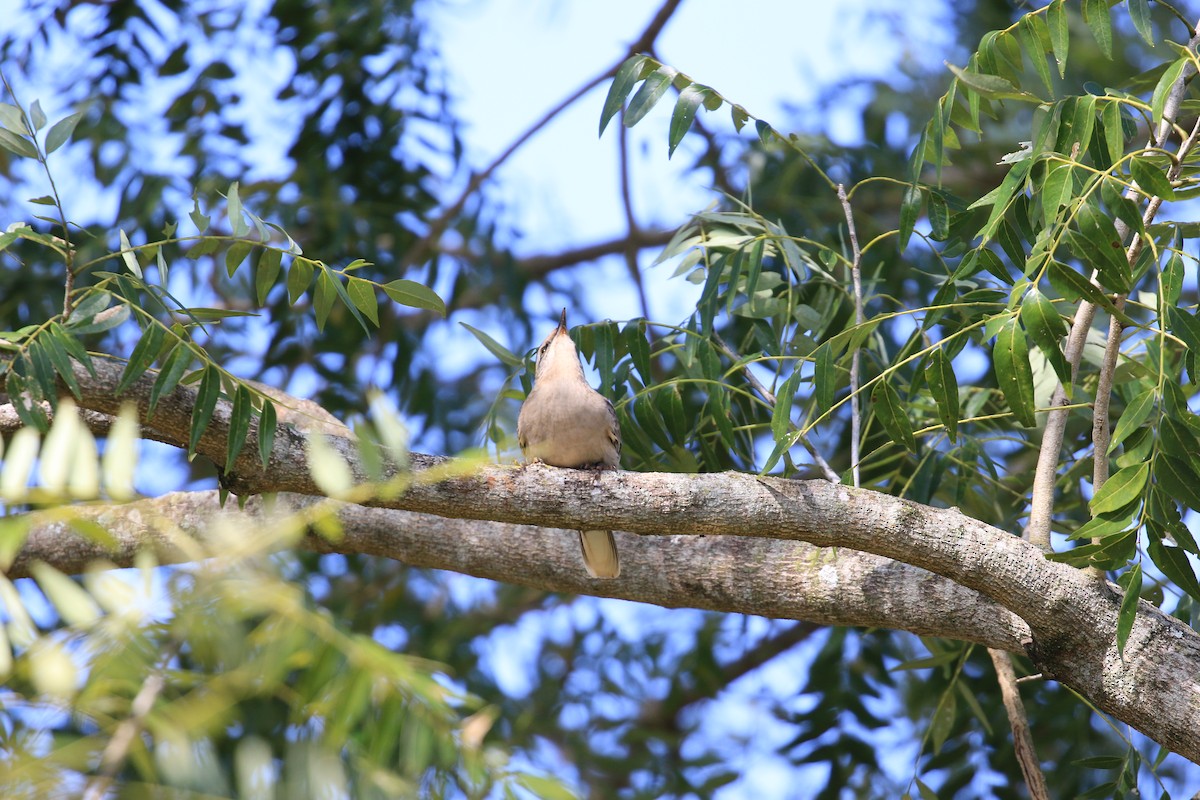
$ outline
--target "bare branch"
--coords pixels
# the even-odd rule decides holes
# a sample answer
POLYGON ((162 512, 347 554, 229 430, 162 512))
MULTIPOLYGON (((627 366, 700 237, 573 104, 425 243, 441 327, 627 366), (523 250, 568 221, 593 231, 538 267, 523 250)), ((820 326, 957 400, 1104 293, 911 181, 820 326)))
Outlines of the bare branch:
MULTIPOLYGON (((851 426, 851 459, 853 475, 853 485, 858 488, 861 484, 860 477, 859 454, 861 430, 860 365, 860 354, 857 346, 852 354, 850 370, 851 426)), ((861 251, 859 245, 851 207, 843 184, 838 183, 837 194, 843 208, 852 250, 851 272, 853 284, 855 307, 855 323, 860 326, 865 322, 861 278, 861 251)))
POLYGON ((1017 682, 1010 655, 1006 652, 989 648, 989 654, 994 665, 1004 704, 1013 734, 1014 751, 1030 794, 1031 800, 1049 800, 1044 774, 1037 758, 1024 706, 1019 693, 1017 682))
POLYGON ((548 111, 521 134, 481 171, 473 174, 458 198, 431 220, 426 234, 407 251, 399 266, 401 272, 425 259, 436 247, 438 240, 457 216, 462 212, 470 198, 502 164, 543 128, 563 111, 614 74, 619 67, 629 56, 652 48, 653 44, 682 0, 666 0, 639 37, 631 45, 618 61, 596 76, 592 78, 548 111))

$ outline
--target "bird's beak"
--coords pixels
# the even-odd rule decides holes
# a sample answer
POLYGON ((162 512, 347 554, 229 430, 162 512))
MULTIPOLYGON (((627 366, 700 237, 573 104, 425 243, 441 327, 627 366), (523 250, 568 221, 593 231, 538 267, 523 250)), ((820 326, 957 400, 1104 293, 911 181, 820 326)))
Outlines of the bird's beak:
POLYGON ((559 325, 556 331, 557 334, 565 334, 568 332, 567 323, 567 309, 563 308, 561 315, 559 325))

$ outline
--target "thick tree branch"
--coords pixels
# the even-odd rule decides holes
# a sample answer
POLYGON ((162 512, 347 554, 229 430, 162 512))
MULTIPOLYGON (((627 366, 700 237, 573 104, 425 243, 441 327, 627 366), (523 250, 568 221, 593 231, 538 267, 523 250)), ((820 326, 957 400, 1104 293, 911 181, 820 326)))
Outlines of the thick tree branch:
MULTIPOLYGON (((785 551, 747 551, 709 586, 698 576, 682 569, 670 550, 675 543, 699 537, 734 537, 737 542, 806 542, 819 547, 848 548, 920 567, 976 592, 1024 619, 1031 632, 1026 650, 1042 673, 1076 689, 1096 706, 1191 760, 1200 759, 1200 635, 1143 601, 1122 655, 1114 643, 1120 598, 1084 572, 1046 559, 1037 546, 951 509, 936 509, 874 492, 817 481, 797 481, 735 473, 697 475, 615 472, 596 473, 548 467, 469 466, 441 457, 410 454, 412 472, 396 473, 395 483, 354 499, 380 506, 456 518, 578 529, 605 528, 653 536, 651 548, 639 551, 663 578, 702 596, 708 591, 743 600, 771 595, 796 577, 797 563, 780 557, 785 551)), ((280 427, 266 470, 259 462, 253 432, 225 485, 239 496, 284 491, 312 496, 322 494, 307 469, 305 435, 294 427, 280 427)), ((95 379, 79 366, 80 406, 112 415, 121 407, 115 389, 121 366, 97 359, 95 379)), ((181 386, 160 399, 154 422, 160 436, 186 442, 194 390, 181 386)), ((198 449, 216 463, 223 463, 230 416, 230 404, 221 401, 198 449)), ((533 574, 539 560, 522 548, 497 577, 533 574)), ((359 476, 363 475, 353 440, 332 437, 328 444, 359 476)), ((154 374, 136 380, 127 395, 144 416, 154 374)), ((455 537, 441 537, 446 548, 458 547, 455 537)), ((706 538, 687 547, 707 547, 706 538)))
MULTIPOLYGON (((465 520, 350 504, 332 504, 345 535, 334 542, 311 533, 298 544, 316 552, 385 556, 414 566, 443 569, 558 592, 600 595, 670 607, 688 607, 806 621, 819 624, 905 629, 924 636, 949 637, 1018 652, 1029 633, 1021 620, 976 593, 922 570, 865 553, 816 547, 804 543, 737 537, 639 536, 617 533, 624 564, 620 580, 600 582, 590 579, 580 565, 576 530, 465 520)), ((44 561, 65 572, 77 573, 96 561, 131 567, 139 550, 151 548, 163 564, 202 558, 208 547, 223 547, 219 530, 257 530, 259 541, 271 541, 273 515, 259 498, 252 498, 241 512, 232 501, 222 510, 216 491, 174 493, 121 506, 91 506, 74 508, 70 516, 94 522, 112 534, 114 549, 80 536, 60 510, 33 513, 28 540, 7 573, 10 578, 27 576, 33 561, 44 561)), ((320 499, 295 495, 278 495, 276 512, 309 511, 320 499)), ((287 542, 288 523, 281 523, 279 544, 287 542)))

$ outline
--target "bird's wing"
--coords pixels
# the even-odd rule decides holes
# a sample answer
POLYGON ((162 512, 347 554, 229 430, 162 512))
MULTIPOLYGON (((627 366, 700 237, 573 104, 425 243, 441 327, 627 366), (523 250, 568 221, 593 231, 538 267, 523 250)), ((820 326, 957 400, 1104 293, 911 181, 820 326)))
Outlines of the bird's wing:
POLYGON ((612 403, 608 398, 604 398, 606 408, 608 413, 609 427, 607 433, 610 440, 614 446, 619 457, 622 445, 622 441, 619 420, 612 403))

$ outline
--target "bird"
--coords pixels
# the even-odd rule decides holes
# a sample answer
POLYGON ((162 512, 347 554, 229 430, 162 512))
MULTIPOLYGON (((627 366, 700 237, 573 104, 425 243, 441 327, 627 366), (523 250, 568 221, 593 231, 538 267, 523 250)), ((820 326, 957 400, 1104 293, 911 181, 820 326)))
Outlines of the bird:
MULTIPOLYGON (((518 444, 527 460, 559 467, 582 469, 616 469, 619 463, 621 447, 620 425, 611 401, 592 388, 586 380, 575 345, 568 333, 567 312, 564 307, 557 327, 537 349, 534 383, 519 412, 517 424, 518 444)), ((613 579, 620 575, 620 563, 612 531, 582 529, 579 533, 585 568, 593 578, 613 579)))

